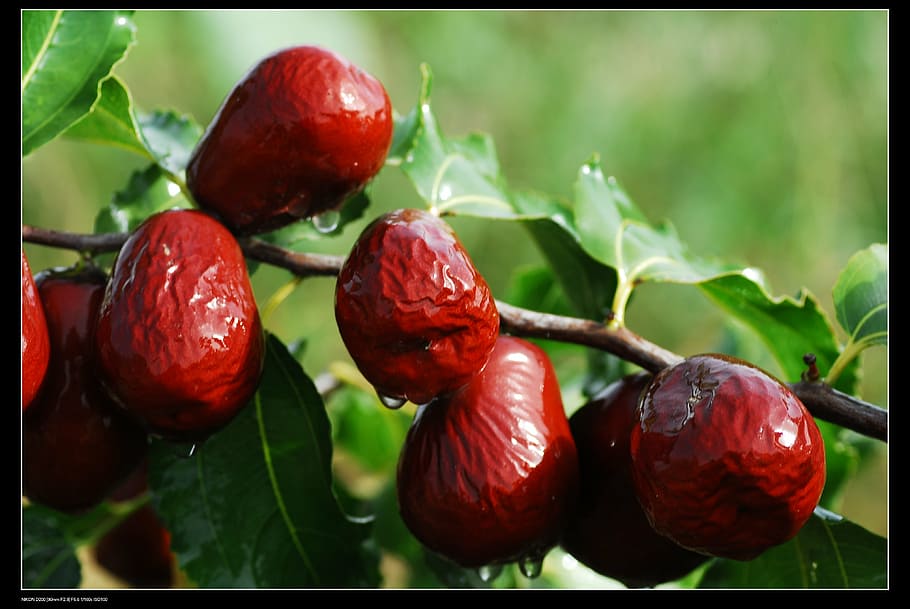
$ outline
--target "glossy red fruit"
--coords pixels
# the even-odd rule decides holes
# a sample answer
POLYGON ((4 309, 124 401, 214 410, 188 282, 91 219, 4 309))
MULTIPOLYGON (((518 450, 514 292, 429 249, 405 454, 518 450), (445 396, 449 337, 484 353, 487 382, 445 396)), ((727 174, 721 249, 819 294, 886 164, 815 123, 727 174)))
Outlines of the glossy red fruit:
POLYGON ((558 542, 577 493, 578 469, 576 450, 568 425, 555 372, 546 354, 537 346, 518 338, 500 337, 486 367, 464 389, 421 406, 405 439, 398 466, 397 488, 400 513, 405 524, 426 547, 467 568, 529 559, 538 561, 558 542))
POLYGON ((46 315, 51 347, 50 364, 43 388, 37 399, 23 417, 23 492, 31 500, 64 512, 75 512, 95 506, 131 473, 147 452, 146 434, 141 426, 112 403, 98 385, 92 359, 95 324, 106 283, 106 276, 96 268, 81 271, 61 271, 41 272, 36 281, 46 315))
POLYGON ((43 307, 24 250, 21 250, 22 311, 21 316, 21 356, 22 406, 23 412, 29 407, 39 391, 47 370, 50 356, 50 350, 47 326, 43 307))
POLYGON ((242 252, 229 230, 207 214, 194 210, 170 210, 151 216, 133 232, 119 252, 101 308, 97 334, 98 359, 103 383, 120 405, 139 418, 152 433, 174 440, 200 441, 229 422, 250 399, 257 388, 263 367, 264 334, 242 252))
MULTIPOLYGON (((174 556, 170 549, 171 535, 159 518, 151 505, 147 504, 136 510, 103 536, 94 547, 94 554, 97 563, 132 587, 141 588, 167 588, 173 584, 174 556)), ((136 498, 148 490, 147 461, 142 463, 126 481, 110 495, 110 499, 116 501, 127 501, 136 498)))
POLYGON ((365 377, 381 395, 409 400, 419 405, 465 385, 482 369, 496 342, 499 328, 499 316, 488 286, 448 224, 430 213, 413 209, 403 209, 383 215, 368 226, 357 240, 337 279, 335 299, 335 315, 340 334, 352 358, 365 377))
POLYGON ((580 562, 598 573, 617 580, 629 587, 648 587, 678 579, 706 561, 708 557, 685 549, 655 531, 649 523, 636 497, 632 481, 630 449, 630 433, 637 419, 636 412, 639 397, 651 380, 650 374, 640 373, 628 376, 612 384, 572 415, 569 422, 578 453, 580 478, 578 503, 563 536, 562 547, 580 562))
POLYGON ((263 59, 239 82, 225 100, 192 154, 187 169, 187 184, 200 207, 217 213, 236 233, 247 234, 265 232, 340 206, 346 198, 362 189, 381 169, 391 144, 393 126, 391 101, 381 82, 333 52, 315 46, 300 46, 282 50, 263 59))
POLYGON ((799 399, 784 385, 761 369, 736 358, 717 354, 695 355, 657 374, 641 399, 638 424, 632 428, 631 452, 637 496, 655 529, 687 548, 707 554, 747 561, 795 536, 812 513, 821 496, 826 476, 824 443, 816 423, 799 399))

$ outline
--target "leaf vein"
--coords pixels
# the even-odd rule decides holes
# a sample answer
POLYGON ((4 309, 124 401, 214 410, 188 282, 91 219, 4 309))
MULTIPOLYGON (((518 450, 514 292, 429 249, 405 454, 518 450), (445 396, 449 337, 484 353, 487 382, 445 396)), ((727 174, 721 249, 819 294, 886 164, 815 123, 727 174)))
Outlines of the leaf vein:
MULTIPOLYGON (((860 333, 863 327, 874 315, 883 310, 887 310, 887 303, 882 303, 875 306, 868 311, 857 323, 850 340, 855 340, 860 333)), ((878 335, 887 335, 886 330, 881 332, 875 332, 867 336, 878 335)), ((865 336, 861 340, 866 338, 865 336)))
POLYGON ((286 506, 272 461, 270 447, 268 443, 263 420, 263 413, 261 396, 258 391, 254 399, 257 415, 257 422, 265 464, 268 472, 270 482, 279 511, 294 545, 311 575, 315 582, 318 577, 310 558, 302 543, 286 506))
POLYGON ((827 521, 821 519, 821 523, 826 534, 831 544, 838 568, 843 581, 844 588, 849 588, 849 579, 847 575, 843 558, 839 546, 834 538, 830 525, 827 521))
POLYGON ((37 68, 50 46, 51 41, 56 33, 57 28, 64 12, 63 10, 57 10, 50 28, 40 48, 33 61, 22 80, 21 91, 24 92, 37 70, 37 68))
MULTIPOLYGON (((82 92, 83 88, 75 88, 66 99, 59 105, 55 111, 49 113, 45 119, 33 127, 29 133, 23 135, 23 139, 28 139, 34 134, 38 132, 64 112, 64 111, 77 96, 82 92)), ((106 42, 105 45, 100 47, 97 55, 93 60, 92 67, 95 68, 101 63, 101 58, 105 56, 106 42)), ((96 103, 100 96, 101 85, 105 78, 101 78, 96 84, 96 95, 92 105, 96 103)), ((113 32, 108 32, 107 40, 109 40, 113 32)))

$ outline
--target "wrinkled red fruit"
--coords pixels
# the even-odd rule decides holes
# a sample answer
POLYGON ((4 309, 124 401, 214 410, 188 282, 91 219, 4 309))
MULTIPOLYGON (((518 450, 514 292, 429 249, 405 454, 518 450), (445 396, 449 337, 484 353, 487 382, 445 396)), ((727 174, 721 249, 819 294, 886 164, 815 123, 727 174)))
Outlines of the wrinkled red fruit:
POLYGON ((518 338, 500 337, 484 370, 467 386, 455 393, 421 406, 406 437, 398 465, 397 488, 400 511, 404 523, 425 546, 465 567, 478 567, 530 558, 539 560, 557 543, 576 497, 578 478, 576 449, 568 425, 555 372, 546 354, 537 346, 518 338))
POLYGON ((583 564, 601 574, 620 581, 628 587, 648 587, 680 578, 707 560, 706 556, 685 549, 654 531, 642 510, 634 491, 629 450, 630 432, 635 422, 639 396, 651 381, 651 375, 640 373, 615 382, 573 414, 569 422, 578 453, 580 478, 578 504, 562 538, 562 547, 583 564))
POLYGON ((146 453, 146 436, 143 428, 115 406, 98 386, 92 360, 95 322, 106 284, 106 276, 96 269, 76 272, 41 272, 36 281, 46 315, 51 347, 50 364, 43 388, 39 396, 23 417, 23 492, 31 500, 65 512, 75 512, 92 507, 104 499, 138 464, 146 453))
MULTIPOLYGON (((158 517, 151 505, 146 504, 138 509, 109 531, 99 540, 94 549, 95 558, 98 564, 131 586, 137 588, 167 588, 173 584, 174 557, 170 549, 170 534, 158 517)), ((136 498, 148 490, 147 473, 147 461, 144 461, 125 482, 111 494, 110 499, 116 501, 127 501, 136 498)))
POLYGON ((30 406, 39 391, 47 370, 50 356, 50 350, 47 326, 43 307, 24 250, 21 250, 21 273, 22 295, 21 342, 22 406, 23 412, 30 406))
POLYGON ((245 261, 237 241, 224 226, 200 210, 173 210, 154 214, 136 229, 119 252, 100 312, 97 336, 99 361, 104 385, 121 406, 138 417, 152 433, 174 440, 200 441, 229 422, 255 393, 263 368, 264 336, 245 261))
POLYGON ((432 214, 420 210, 404 209, 383 215, 368 226, 357 240, 340 273, 336 284, 335 313, 340 334, 352 358, 365 377, 381 395, 408 400, 420 404, 466 385, 484 365, 496 342, 499 328, 499 316, 489 288, 448 224, 432 214))
POLYGON ((335 53, 310 45, 284 49, 260 61, 231 91, 195 149, 187 166, 187 184, 200 207, 217 213, 228 226, 242 235, 268 231, 340 206, 347 197, 362 189, 381 169, 391 144, 393 123, 391 102, 382 83, 335 53))
POLYGON ((825 457, 823 439, 810 413, 787 387, 763 371, 743 361, 725 355, 709 354, 692 357, 659 373, 642 396, 639 423, 632 428, 631 445, 633 476, 639 499, 654 528, 686 548, 711 555, 748 561, 769 548, 793 538, 811 515, 818 502, 825 483, 825 457))

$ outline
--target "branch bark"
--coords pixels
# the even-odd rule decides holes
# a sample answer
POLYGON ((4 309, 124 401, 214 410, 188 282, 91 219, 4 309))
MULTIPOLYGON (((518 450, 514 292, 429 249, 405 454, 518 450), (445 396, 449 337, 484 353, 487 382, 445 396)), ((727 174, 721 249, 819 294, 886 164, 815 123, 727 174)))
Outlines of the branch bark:
MULTIPOLYGON (((497 300, 502 330, 518 336, 556 340, 604 350, 654 373, 665 367, 679 362, 684 358, 651 342, 624 327, 611 328, 594 321, 531 311, 497 300)), ((814 416, 887 443, 888 431, 888 418, 886 410, 835 390, 823 383, 800 381, 789 385, 814 416)), ((246 257, 282 268, 302 277, 337 275, 344 261, 342 256, 293 252, 256 238, 243 238, 238 241, 246 257)), ((123 233, 95 234, 81 234, 56 231, 27 225, 22 227, 23 241, 49 246, 93 253, 118 251, 129 235, 123 233)))

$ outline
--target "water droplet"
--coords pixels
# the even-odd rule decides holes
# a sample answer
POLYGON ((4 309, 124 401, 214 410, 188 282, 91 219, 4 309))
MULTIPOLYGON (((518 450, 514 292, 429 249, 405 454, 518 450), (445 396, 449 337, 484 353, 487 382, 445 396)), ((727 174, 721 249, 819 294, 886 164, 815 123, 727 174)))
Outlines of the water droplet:
POLYGON ((313 217, 312 222, 315 228, 321 233, 329 233, 337 229, 340 219, 340 213, 336 210, 329 210, 313 217))
POLYGON ((496 564, 492 565, 486 565, 479 568, 477 570, 478 575, 483 582, 490 582, 498 577, 502 573, 503 567, 501 564, 496 564))
POLYGON ((192 458, 195 454, 197 450, 197 444, 194 442, 182 442, 174 444, 174 453, 177 457, 187 459, 192 458))
POLYGON ((407 402, 406 398, 393 397, 379 393, 377 393, 379 399, 384 406, 390 409, 400 409, 407 402))
POLYGON ((519 569, 524 576, 529 579, 534 579, 540 576, 542 570, 544 557, 539 554, 523 556, 519 562, 519 569))

